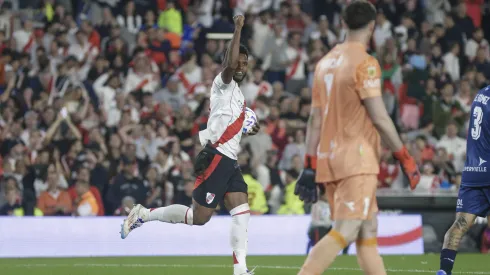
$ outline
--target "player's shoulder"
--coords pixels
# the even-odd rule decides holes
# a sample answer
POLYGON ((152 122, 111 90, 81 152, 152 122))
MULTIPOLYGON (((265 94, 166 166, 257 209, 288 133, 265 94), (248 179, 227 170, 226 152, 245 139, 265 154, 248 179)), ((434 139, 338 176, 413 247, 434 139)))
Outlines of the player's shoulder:
POLYGON ((487 86, 479 90, 478 93, 485 94, 490 94, 490 85, 487 86))
POLYGON ((490 99, 490 86, 486 86, 486 87, 479 90, 474 98, 473 103, 473 104, 480 105, 485 105, 483 106, 487 107, 488 102, 490 99))
POLYGON ((366 52, 362 55, 356 60, 355 67, 356 78, 359 79, 375 79, 380 78, 382 73, 380 64, 376 58, 366 52))
POLYGON ((378 70, 380 70, 380 65, 377 58, 373 56, 366 52, 363 52, 358 56, 357 61, 357 69, 362 69, 368 67, 373 67, 377 69, 378 70))
POLYGON ((319 73, 324 72, 324 71, 338 67, 342 64, 344 57, 343 53, 342 48, 339 44, 332 49, 318 61, 315 67, 315 71, 319 73))
POLYGON ((232 79, 230 83, 227 84, 223 82, 222 77, 222 72, 221 72, 214 78, 212 86, 212 92, 220 92, 232 90, 237 87, 237 83, 232 79))
POLYGON ((365 51, 353 46, 348 43, 341 43, 337 45, 322 58, 321 58, 316 66, 316 69, 321 71, 322 70, 329 69, 333 67, 347 66, 350 68, 355 69, 362 66, 373 66, 380 67, 377 59, 365 51))

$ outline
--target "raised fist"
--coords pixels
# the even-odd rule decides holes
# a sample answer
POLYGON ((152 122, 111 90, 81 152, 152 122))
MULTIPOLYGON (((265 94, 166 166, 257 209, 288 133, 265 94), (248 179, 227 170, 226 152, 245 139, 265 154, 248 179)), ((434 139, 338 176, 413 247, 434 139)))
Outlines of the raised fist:
POLYGON ((237 15, 233 17, 233 22, 234 20, 235 27, 241 27, 239 28, 243 27, 244 23, 244 19, 245 20, 243 15, 237 15))

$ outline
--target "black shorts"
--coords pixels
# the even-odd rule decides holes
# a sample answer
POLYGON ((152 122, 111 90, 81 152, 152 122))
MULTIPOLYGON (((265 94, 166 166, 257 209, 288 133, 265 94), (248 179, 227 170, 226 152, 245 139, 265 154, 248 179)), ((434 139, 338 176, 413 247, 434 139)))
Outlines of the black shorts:
POLYGON ((226 193, 237 192, 247 193, 248 187, 244 180, 239 166, 236 160, 234 160, 226 156, 211 146, 207 146, 203 149, 214 155, 211 162, 204 172, 196 178, 193 193, 193 198, 196 202, 205 207, 214 209, 223 199, 226 193))

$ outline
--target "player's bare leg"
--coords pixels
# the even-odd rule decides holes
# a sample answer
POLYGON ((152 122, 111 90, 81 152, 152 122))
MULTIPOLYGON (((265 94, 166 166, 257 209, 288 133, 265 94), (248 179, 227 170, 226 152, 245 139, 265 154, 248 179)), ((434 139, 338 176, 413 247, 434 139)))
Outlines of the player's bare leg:
POLYGON ((363 220, 336 220, 333 229, 316 244, 308 256, 298 275, 320 275, 331 265, 341 250, 342 251, 350 242, 355 241, 359 234, 363 220))
POLYGON ((456 213, 456 217, 455 221, 445 235, 443 246, 440 257, 440 271, 436 274, 441 275, 450 275, 452 271, 456 256, 459 245, 462 238, 473 224, 477 215, 461 212, 456 213))
POLYGON ((248 240, 248 227, 250 216, 250 209, 248 203, 248 196, 246 193, 238 192, 229 192, 231 193, 226 193, 224 201, 226 207, 232 216, 231 233, 230 243, 233 251, 234 275, 254 274, 247 270, 246 259, 248 240))
POLYGON ((148 209, 139 204, 133 207, 127 218, 124 221, 121 227, 121 238, 126 238, 131 231, 141 226, 143 223, 151 221, 158 221, 175 224, 176 223, 181 223, 191 225, 204 225, 209 221, 214 211, 214 209, 207 208, 202 206, 195 201, 193 201, 193 206, 192 208, 182 205, 175 204, 171 206, 148 209))
POLYGON ((377 246, 377 229, 378 225, 377 218, 375 217, 371 219, 364 221, 361 227, 359 234, 358 240, 356 241, 357 257, 359 266, 363 270, 365 275, 386 275, 383 261, 378 251, 377 246))

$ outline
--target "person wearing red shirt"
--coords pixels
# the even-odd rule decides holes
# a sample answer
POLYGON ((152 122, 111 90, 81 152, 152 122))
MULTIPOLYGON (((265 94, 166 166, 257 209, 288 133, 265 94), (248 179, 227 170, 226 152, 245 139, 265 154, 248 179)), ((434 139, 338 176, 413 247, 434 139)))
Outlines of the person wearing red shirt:
POLYGON ((394 181, 397 177, 399 172, 399 167, 398 165, 394 163, 391 153, 388 149, 384 148, 382 153, 380 167, 380 171, 378 175, 378 188, 391 188, 392 185, 394 181))
POLYGON ((83 21, 81 26, 82 30, 87 36, 88 37, 88 41, 91 45, 93 47, 97 47, 97 50, 98 48, 100 52, 100 48, 101 38, 99 34, 93 27, 92 23, 90 21, 84 20, 86 21, 83 21))

